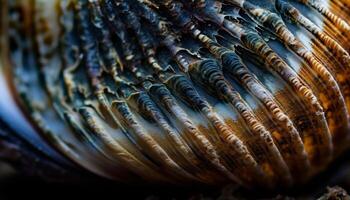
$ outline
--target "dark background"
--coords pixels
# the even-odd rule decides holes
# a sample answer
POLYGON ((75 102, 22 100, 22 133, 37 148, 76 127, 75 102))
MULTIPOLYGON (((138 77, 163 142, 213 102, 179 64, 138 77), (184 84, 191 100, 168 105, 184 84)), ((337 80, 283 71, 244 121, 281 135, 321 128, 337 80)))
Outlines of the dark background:
POLYGON ((162 199, 207 199, 205 200, 214 199, 226 200, 241 199, 287 199, 291 197, 298 199, 315 199, 327 192, 327 186, 340 186, 349 192, 350 186, 350 153, 346 153, 335 161, 326 171, 315 178, 308 184, 284 191, 273 192, 261 191, 248 191, 232 185, 222 187, 194 186, 186 186, 182 187, 176 186, 138 185, 132 185, 118 184, 113 182, 100 180, 86 181, 85 177, 81 177, 84 181, 72 183, 64 182, 46 181, 36 178, 25 176, 17 173, 9 166, 0 162, 0 200, 25 199, 113 199, 145 199, 149 200, 162 199))

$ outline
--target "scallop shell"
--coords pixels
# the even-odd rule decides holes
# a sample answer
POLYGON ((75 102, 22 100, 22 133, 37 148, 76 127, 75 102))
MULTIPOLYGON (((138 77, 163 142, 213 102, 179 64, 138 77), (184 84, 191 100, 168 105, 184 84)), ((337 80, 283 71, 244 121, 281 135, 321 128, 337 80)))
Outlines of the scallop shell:
POLYGON ((220 184, 231 182, 250 188, 257 187, 271 188, 286 187, 304 183, 327 167, 329 163, 348 147, 349 139, 350 85, 350 0, 194 0, 190 1, 180 0, 4 0, 1 10, 1 61, 0 86, 2 93, 0 100, 0 116, 16 133, 45 154, 63 165, 75 165, 100 176, 122 182, 142 182, 187 184, 191 183, 220 184))

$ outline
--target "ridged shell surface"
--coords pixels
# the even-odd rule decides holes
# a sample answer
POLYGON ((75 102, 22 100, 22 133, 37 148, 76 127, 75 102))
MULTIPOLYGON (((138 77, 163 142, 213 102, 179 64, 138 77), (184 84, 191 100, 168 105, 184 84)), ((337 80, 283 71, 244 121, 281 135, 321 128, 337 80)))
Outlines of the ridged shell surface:
POLYGON ((304 183, 322 171, 342 152, 348 148, 349 139, 350 85, 350 0, 117 0, 3 0, 1 8, 1 22, 0 115, 19 135, 48 156, 63 164, 73 164, 100 176, 122 182, 144 182, 185 184, 200 183, 213 185, 231 182, 250 188, 259 187, 269 188, 286 187, 304 183))

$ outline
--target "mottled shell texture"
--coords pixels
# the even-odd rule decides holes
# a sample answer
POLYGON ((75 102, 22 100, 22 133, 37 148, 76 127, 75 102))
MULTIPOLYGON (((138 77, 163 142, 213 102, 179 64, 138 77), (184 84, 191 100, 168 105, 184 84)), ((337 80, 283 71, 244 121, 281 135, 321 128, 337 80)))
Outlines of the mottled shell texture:
POLYGON ((17 133, 40 151, 59 162, 76 166, 103 177, 121 182, 140 182, 188 184, 201 183, 214 185, 232 182, 249 188, 258 187, 271 188, 291 186, 304 183, 327 167, 349 145, 350 81, 350 0, 4 0, 1 4, 1 22, 0 115, 17 133))

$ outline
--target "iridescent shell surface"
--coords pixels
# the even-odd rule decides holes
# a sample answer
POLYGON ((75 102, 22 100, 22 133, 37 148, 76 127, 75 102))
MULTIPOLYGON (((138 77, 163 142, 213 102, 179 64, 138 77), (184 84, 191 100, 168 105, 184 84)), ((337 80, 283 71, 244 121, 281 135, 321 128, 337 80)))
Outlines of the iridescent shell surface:
POLYGON ((248 187, 287 187, 304 183, 327 167, 349 145, 350 81, 350 0, 104 0, 4 0, 1 9, 1 31, 0 116, 22 137, 39 150, 61 163, 72 163, 100 176, 122 182, 148 182, 186 184, 192 183, 219 184, 231 182, 248 187))

